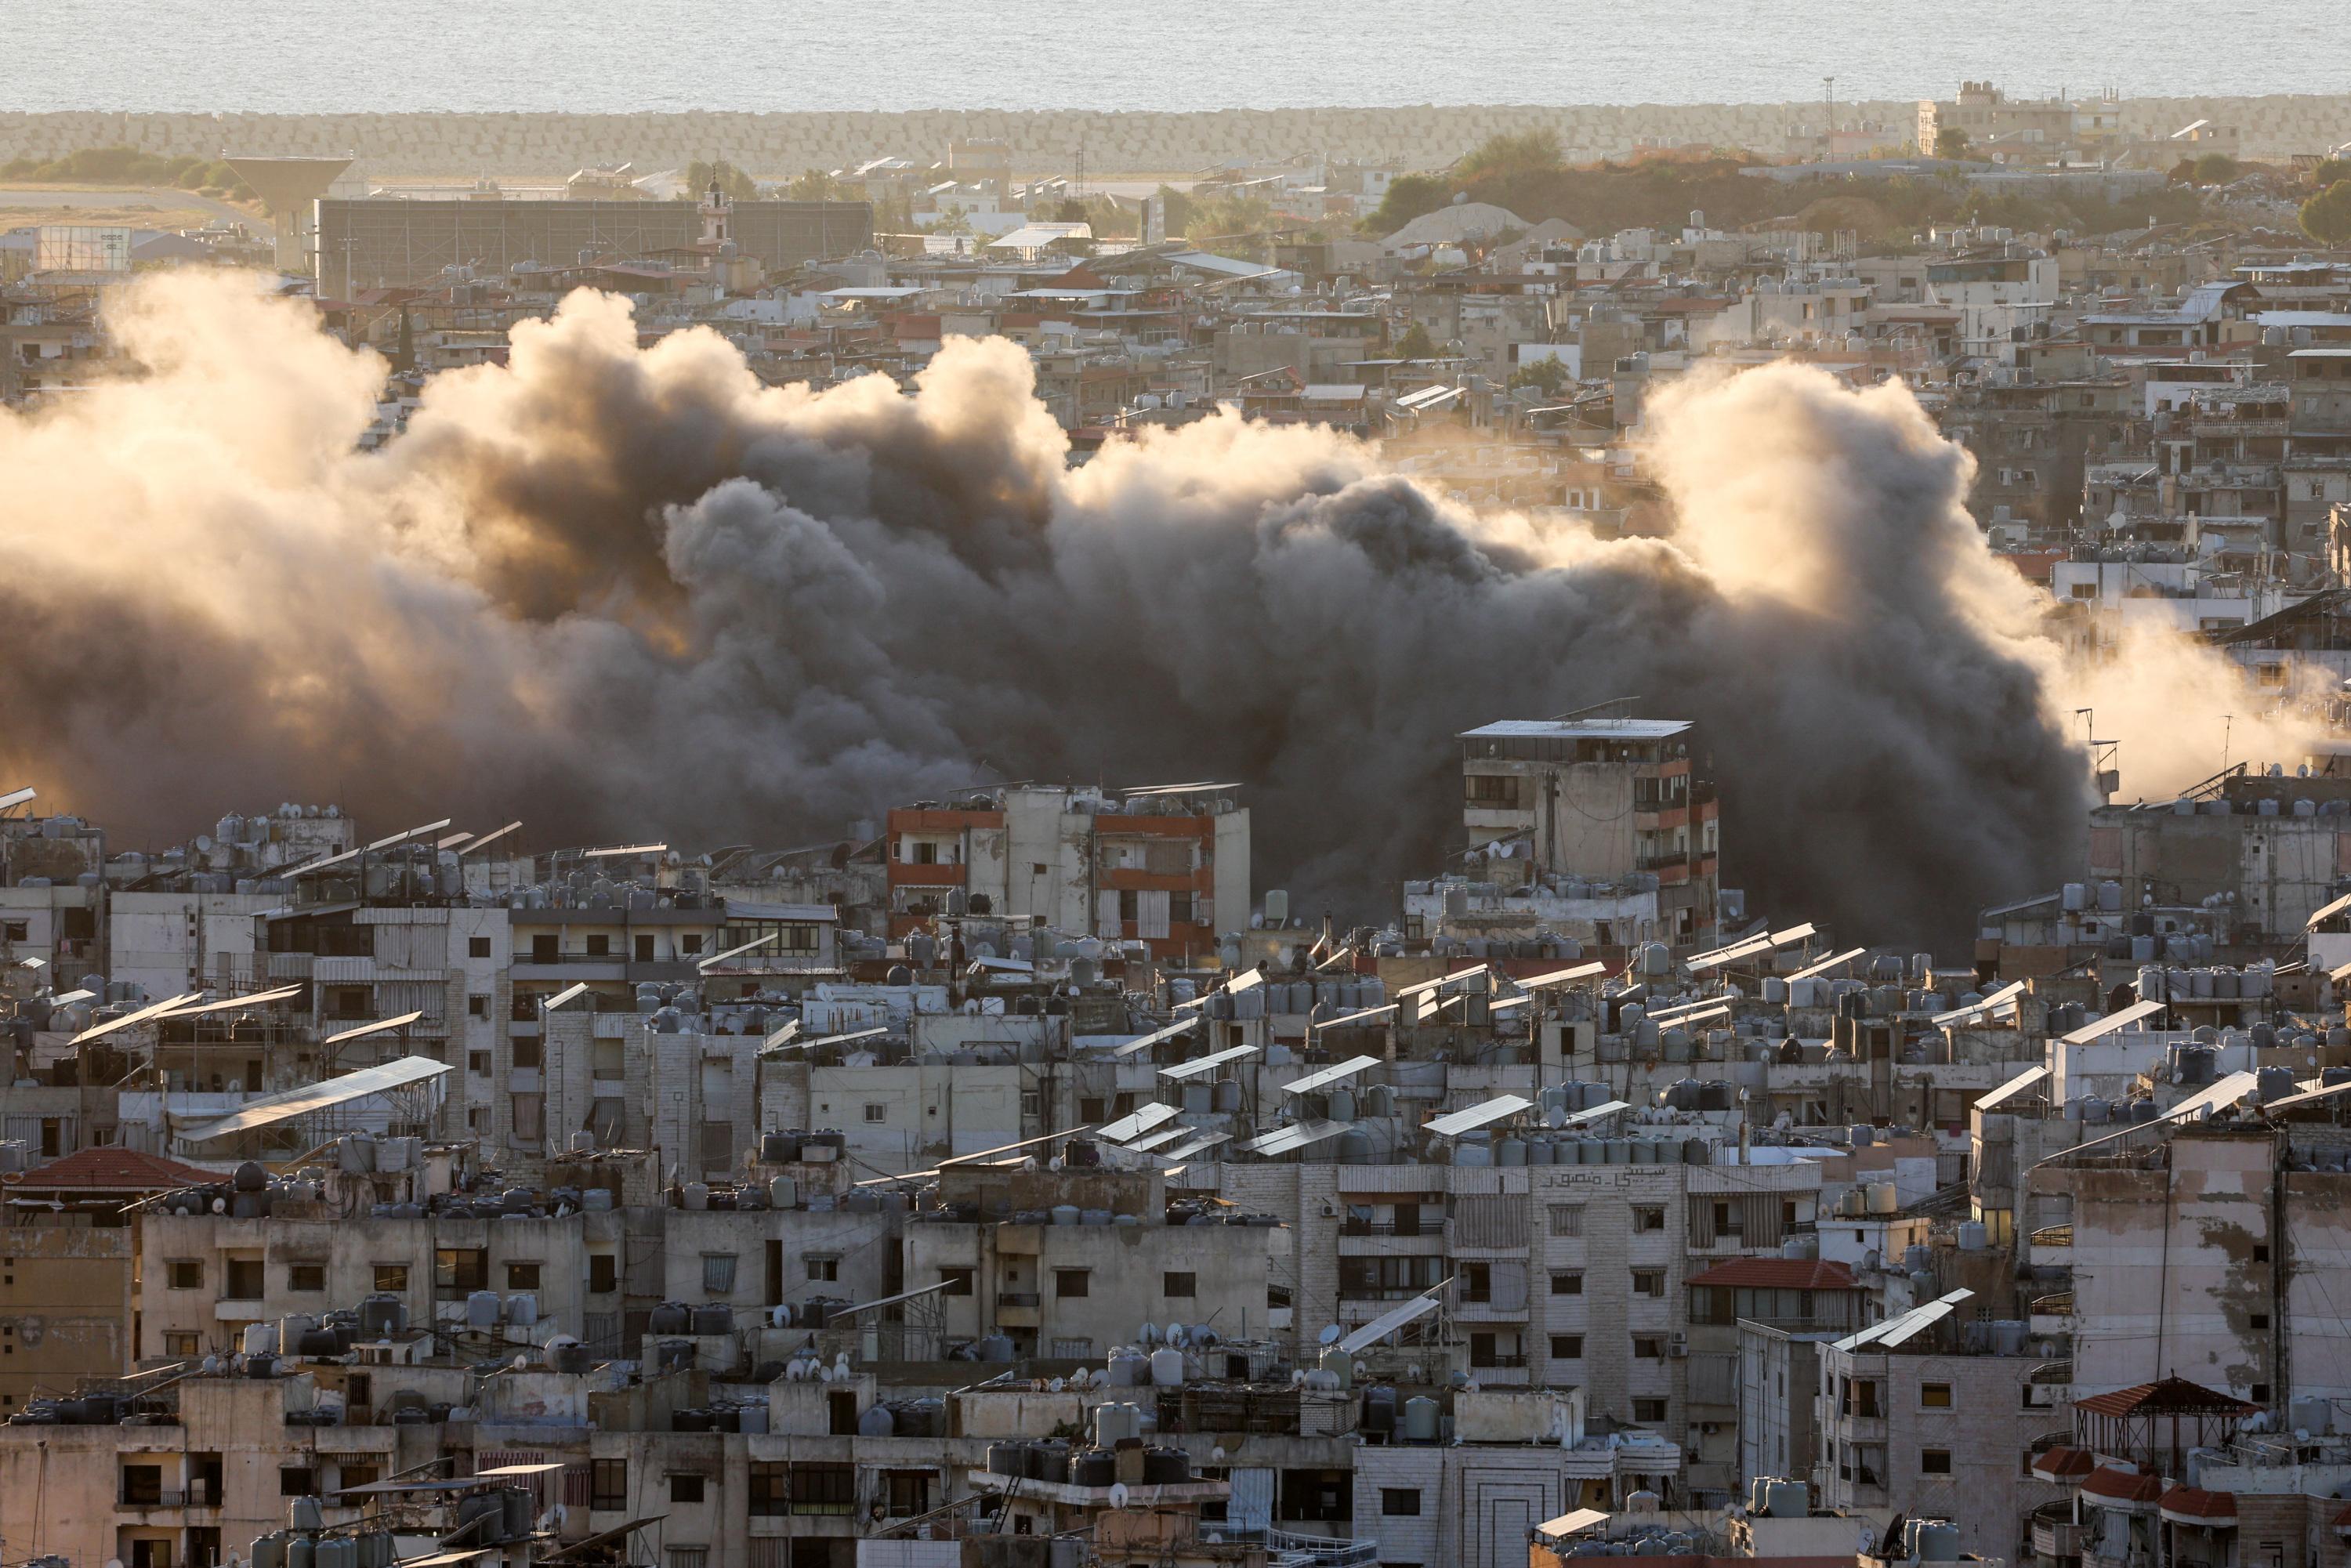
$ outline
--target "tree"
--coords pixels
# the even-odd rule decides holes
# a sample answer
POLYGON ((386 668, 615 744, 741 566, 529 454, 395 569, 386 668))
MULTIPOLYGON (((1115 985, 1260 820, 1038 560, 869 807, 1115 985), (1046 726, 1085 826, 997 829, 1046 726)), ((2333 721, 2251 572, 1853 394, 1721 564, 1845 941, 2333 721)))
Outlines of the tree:
POLYGON ((2311 237, 2329 246, 2351 244, 2351 178, 2335 182, 2303 204, 2299 214, 2300 225, 2311 237))
POLYGON ((1562 160, 1561 145, 1557 133, 1545 128, 1519 133, 1497 133, 1460 160, 1454 170, 1461 180, 1504 179, 1525 173, 1548 172, 1561 167, 1562 160))
MULTIPOLYGON (((783 193, 789 199, 802 201, 848 201, 863 199, 863 193, 828 172, 809 169, 788 183, 783 193)), ((737 200, 747 199, 730 188, 728 193, 737 200)))
POLYGON ((1522 364, 1510 376, 1510 387, 1531 386, 1538 389, 1545 398, 1556 398, 1569 382, 1570 378, 1567 364, 1556 356, 1548 356, 1522 364))
POLYGON ((2208 185, 2227 183, 2238 177, 2239 166, 2236 160, 2220 152, 2210 152, 2200 156, 2194 162, 2193 177, 2196 183, 2208 185))
POLYGON ((1444 206, 1450 199, 1453 188, 1450 183, 1427 175, 1407 174, 1392 181, 1380 205, 1365 222, 1365 229, 1382 235, 1394 233, 1416 218, 1444 206))
POLYGON ((2351 178, 2351 159, 2330 157, 2320 162, 2311 172, 2310 184, 2314 191, 2323 191, 2336 182, 2351 178))
POLYGON ((1404 335, 1395 341, 1392 352, 1394 358, 1407 360, 1417 360, 1434 358, 1436 351, 1435 346, 1424 325, 1415 322, 1404 335))
POLYGON ((749 201, 758 199, 758 184, 747 174, 735 165, 694 161, 686 167, 684 188, 678 193, 678 199, 699 201, 712 182, 715 171, 721 192, 731 201, 749 201))
POLYGON ((1935 157, 1949 159, 1964 159, 1970 155, 1971 140, 1968 132, 1959 127, 1941 127, 1937 130, 1934 147, 1935 157))

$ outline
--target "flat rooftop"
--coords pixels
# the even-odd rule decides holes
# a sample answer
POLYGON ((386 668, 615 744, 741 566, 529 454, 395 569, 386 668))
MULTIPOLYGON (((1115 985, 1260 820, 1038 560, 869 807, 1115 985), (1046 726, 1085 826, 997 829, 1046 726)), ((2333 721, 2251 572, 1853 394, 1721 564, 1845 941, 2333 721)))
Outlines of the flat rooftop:
POLYGON ((1672 719, 1572 719, 1564 720, 1502 720, 1460 733, 1457 738, 1583 738, 1654 741, 1670 738, 1691 730, 1694 721, 1672 719))

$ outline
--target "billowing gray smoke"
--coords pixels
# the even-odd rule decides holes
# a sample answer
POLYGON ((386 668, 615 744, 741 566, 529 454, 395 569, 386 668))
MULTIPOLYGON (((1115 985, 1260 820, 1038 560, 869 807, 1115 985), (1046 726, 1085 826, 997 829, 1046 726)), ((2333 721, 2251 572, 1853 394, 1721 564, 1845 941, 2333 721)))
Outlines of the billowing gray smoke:
POLYGON ((820 394, 762 389, 722 340, 689 331, 640 350, 626 303, 584 292, 515 335, 511 362, 439 377, 404 438, 358 455, 381 371, 243 280, 177 276, 145 284, 114 325, 143 374, 33 420, 0 415, 0 778, 163 842, 226 810, 287 798, 340 799, 385 828, 450 813, 465 825, 524 816, 538 841, 662 833, 682 841, 795 842, 891 803, 995 778, 1245 780, 1256 816, 1259 885, 1289 885, 1349 916, 1380 917, 1404 876, 1429 874, 1458 831, 1458 730, 1639 693, 1644 712, 1697 718, 1723 792, 1729 880, 1776 914, 1840 920, 1856 939, 1960 936, 1975 904, 2045 885, 2070 863, 2084 783, 2049 692, 2052 661, 2021 584, 1988 557, 1961 507, 1967 464, 1897 388, 1856 395, 1804 369, 1766 369, 1664 401, 1654 465, 1683 519, 1673 540, 1595 541, 1580 528, 1447 505, 1343 439, 1218 417, 1066 467, 1064 444, 1012 344, 955 341, 906 396, 878 377, 820 394))

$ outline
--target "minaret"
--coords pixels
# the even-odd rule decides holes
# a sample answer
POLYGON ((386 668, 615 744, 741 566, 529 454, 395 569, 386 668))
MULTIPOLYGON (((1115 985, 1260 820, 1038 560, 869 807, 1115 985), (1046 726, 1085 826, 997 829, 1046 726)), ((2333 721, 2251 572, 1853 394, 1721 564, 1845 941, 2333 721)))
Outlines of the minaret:
POLYGON ((720 186, 716 164, 714 164, 711 181, 703 196, 699 208, 702 223, 701 243, 705 247, 716 246, 729 238, 728 223, 731 203, 720 186))

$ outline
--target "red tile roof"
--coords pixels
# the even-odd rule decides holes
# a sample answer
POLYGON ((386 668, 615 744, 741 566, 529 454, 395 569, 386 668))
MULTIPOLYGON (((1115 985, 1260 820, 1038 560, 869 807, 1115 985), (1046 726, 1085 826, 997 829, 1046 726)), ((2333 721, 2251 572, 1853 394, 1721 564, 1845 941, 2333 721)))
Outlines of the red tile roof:
POLYGON ((164 1157, 118 1146, 89 1147, 48 1163, 11 1180, 10 1186, 19 1190, 158 1192, 216 1180, 217 1173, 189 1166, 164 1157))
POLYGON ((1744 1258, 1729 1260, 1686 1280, 1686 1284, 1719 1287, 1837 1291, 1861 1288, 1847 1265, 1813 1259, 1744 1258))
POLYGON ((2083 1483, 2083 1491, 2089 1496, 2129 1503, 2145 1503, 2156 1501, 2164 1490, 2160 1479, 2155 1476, 2122 1470, 2110 1466, 2100 1466, 2083 1483))
POLYGON ((2158 1504, 2159 1511, 2166 1517, 2183 1523, 2233 1521, 2237 1514, 2236 1498, 2231 1493, 2176 1485, 2162 1494, 2158 1504))
POLYGON ((2077 1483, 2096 1468, 2094 1455, 2088 1450, 2074 1448, 2058 1447, 2045 1451, 2034 1458, 2032 1468, 2035 1478, 2057 1483, 2077 1483))
POLYGON ((2224 1393, 2179 1378, 2167 1378, 2155 1382, 2079 1398, 2074 1402, 2077 1409, 2109 1416, 2165 1414, 2200 1414, 2251 1416, 2262 1408, 2224 1393))

